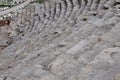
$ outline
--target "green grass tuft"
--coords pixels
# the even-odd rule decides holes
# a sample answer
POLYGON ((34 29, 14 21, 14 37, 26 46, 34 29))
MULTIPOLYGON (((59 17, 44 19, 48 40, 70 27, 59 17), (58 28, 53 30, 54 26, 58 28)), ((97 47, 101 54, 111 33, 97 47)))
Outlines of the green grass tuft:
POLYGON ((46 0, 36 0, 37 3, 42 3, 46 0))

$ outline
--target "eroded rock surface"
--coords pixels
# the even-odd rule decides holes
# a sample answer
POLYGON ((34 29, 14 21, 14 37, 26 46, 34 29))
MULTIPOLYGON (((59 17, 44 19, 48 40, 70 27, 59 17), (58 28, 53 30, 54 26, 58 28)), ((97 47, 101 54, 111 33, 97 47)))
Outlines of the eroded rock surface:
POLYGON ((120 80, 120 23, 120 0, 50 0, 40 4, 36 3, 32 3, 27 6, 21 10, 13 13, 13 19, 9 27, 8 31, 3 31, 6 33, 0 36, 3 40, 1 40, 0 45, 3 44, 8 46, 4 49, 0 47, 0 80, 120 80), (11 37, 13 42, 9 45, 6 44, 8 41, 11 37), (10 36, 7 35, 8 32, 10 36))

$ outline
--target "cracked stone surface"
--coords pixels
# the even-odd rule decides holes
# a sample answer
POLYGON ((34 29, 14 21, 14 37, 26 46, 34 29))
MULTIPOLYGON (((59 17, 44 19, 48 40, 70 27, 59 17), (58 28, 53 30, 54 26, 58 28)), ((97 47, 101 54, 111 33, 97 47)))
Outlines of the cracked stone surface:
POLYGON ((22 9, 12 13, 12 20, 10 26, 1 26, 0 29, 0 80, 120 80, 120 0, 49 0, 40 4, 36 3, 32 3, 28 5, 22 9))

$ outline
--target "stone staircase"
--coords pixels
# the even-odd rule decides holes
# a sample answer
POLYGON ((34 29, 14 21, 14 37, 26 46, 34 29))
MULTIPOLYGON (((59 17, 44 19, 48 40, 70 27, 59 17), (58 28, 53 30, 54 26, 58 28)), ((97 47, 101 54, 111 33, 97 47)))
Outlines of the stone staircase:
POLYGON ((120 22, 119 16, 120 14, 119 10, 120 0, 49 0, 41 4, 35 3, 30 4, 20 11, 14 14, 14 19, 11 25, 13 31, 18 32, 17 34, 11 33, 11 36, 14 42, 10 45, 4 49, 0 55, 0 80, 120 80, 120 51, 120 22))

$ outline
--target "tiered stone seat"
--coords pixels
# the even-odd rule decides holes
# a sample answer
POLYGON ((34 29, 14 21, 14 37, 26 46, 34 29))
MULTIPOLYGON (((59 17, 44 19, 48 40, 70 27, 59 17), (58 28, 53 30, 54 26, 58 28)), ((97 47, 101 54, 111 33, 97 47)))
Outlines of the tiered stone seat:
MULTIPOLYGON (((31 4, 31 8, 26 8, 21 11, 23 12, 18 12, 18 21, 15 26, 21 23, 18 22, 24 21, 21 24, 24 25, 17 28, 24 32, 19 34, 18 38, 22 38, 20 40, 16 40, 16 42, 9 46, 4 49, 0 55, 0 79, 5 80, 22 80, 20 79, 27 80, 115 80, 113 79, 120 80, 119 76, 120 72, 119 70, 120 46, 119 41, 120 43, 120 34, 119 36, 120 29, 119 25, 120 25, 119 21, 120 21, 118 14, 119 12, 118 8, 117 0, 54 0, 50 0, 40 4, 37 3, 31 4), (28 15, 31 15, 30 19, 28 24, 23 24, 28 15), (31 9, 31 11, 28 10, 31 9), (24 36, 21 35, 24 34, 24 36)), ((15 36, 14 35, 13 41, 15 36)))

